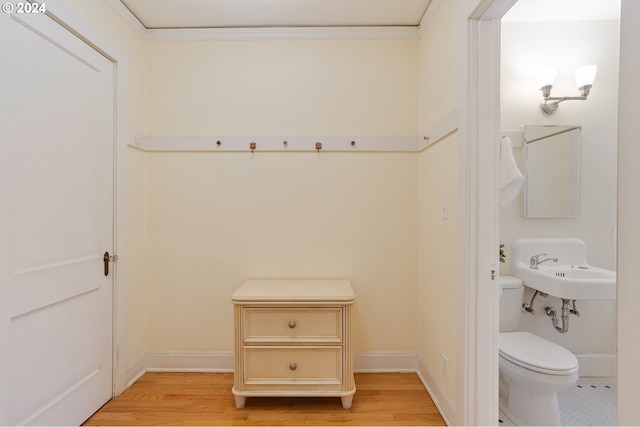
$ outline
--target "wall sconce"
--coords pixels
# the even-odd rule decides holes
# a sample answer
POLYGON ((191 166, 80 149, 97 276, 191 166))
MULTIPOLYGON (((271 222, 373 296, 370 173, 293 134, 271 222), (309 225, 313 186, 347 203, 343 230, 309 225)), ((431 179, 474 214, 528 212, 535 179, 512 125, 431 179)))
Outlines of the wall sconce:
POLYGON ((538 84, 544 98, 539 105, 544 114, 551 115, 556 111, 560 102, 571 100, 586 100, 590 92, 596 74, 597 68, 595 65, 587 65, 576 70, 575 75, 576 82, 581 96, 571 97, 551 97, 550 95, 556 75, 556 70, 552 67, 544 67, 538 73, 538 84))

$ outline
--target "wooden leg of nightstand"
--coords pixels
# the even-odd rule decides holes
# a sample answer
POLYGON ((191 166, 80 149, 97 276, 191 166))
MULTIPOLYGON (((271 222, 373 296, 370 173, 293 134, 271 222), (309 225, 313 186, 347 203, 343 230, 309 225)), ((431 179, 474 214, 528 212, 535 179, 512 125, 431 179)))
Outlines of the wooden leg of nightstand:
POLYGON ((352 405, 353 395, 349 395, 347 396, 343 396, 341 397, 342 405, 344 409, 350 409, 352 405))
POLYGON ((246 397, 242 396, 234 395, 234 397, 235 403, 237 408, 240 409, 244 408, 246 403, 246 397))

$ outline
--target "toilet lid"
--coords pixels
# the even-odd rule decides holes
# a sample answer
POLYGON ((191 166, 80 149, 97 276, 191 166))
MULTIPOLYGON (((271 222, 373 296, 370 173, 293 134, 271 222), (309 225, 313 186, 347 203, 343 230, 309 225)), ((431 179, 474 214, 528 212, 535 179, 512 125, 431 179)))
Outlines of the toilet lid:
POLYGON ((568 371, 572 371, 578 369, 578 362, 576 358, 570 351, 559 345, 527 332, 510 332, 506 333, 500 333, 499 340, 499 351, 501 356, 514 363, 531 370, 546 373, 558 375, 565 375, 568 371))

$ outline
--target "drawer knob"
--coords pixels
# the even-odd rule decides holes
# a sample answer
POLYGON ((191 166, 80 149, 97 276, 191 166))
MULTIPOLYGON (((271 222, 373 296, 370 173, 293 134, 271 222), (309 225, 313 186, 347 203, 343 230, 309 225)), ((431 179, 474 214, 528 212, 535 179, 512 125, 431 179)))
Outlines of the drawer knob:
POLYGON ((297 364, 295 362, 291 362, 289 366, 290 370, 294 371, 295 370, 297 369, 297 364))
POLYGON ((296 327, 296 322, 293 320, 291 320, 288 325, 290 329, 291 328, 292 329, 296 327))

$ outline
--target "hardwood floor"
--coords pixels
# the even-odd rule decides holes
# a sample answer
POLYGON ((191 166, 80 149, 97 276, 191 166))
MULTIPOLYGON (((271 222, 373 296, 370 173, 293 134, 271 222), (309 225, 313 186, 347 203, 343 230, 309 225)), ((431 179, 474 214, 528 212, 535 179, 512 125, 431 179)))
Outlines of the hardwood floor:
POLYGON ((245 409, 236 409, 231 391, 233 383, 233 373, 146 373, 133 385, 119 396, 111 400, 83 424, 88 426, 121 425, 268 425, 276 426, 295 425, 404 425, 446 425, 417 375, 413 373, 391 373, 355 374, 356 390, 351 410, 342 409, 340 398, 248 398, 245 409))

